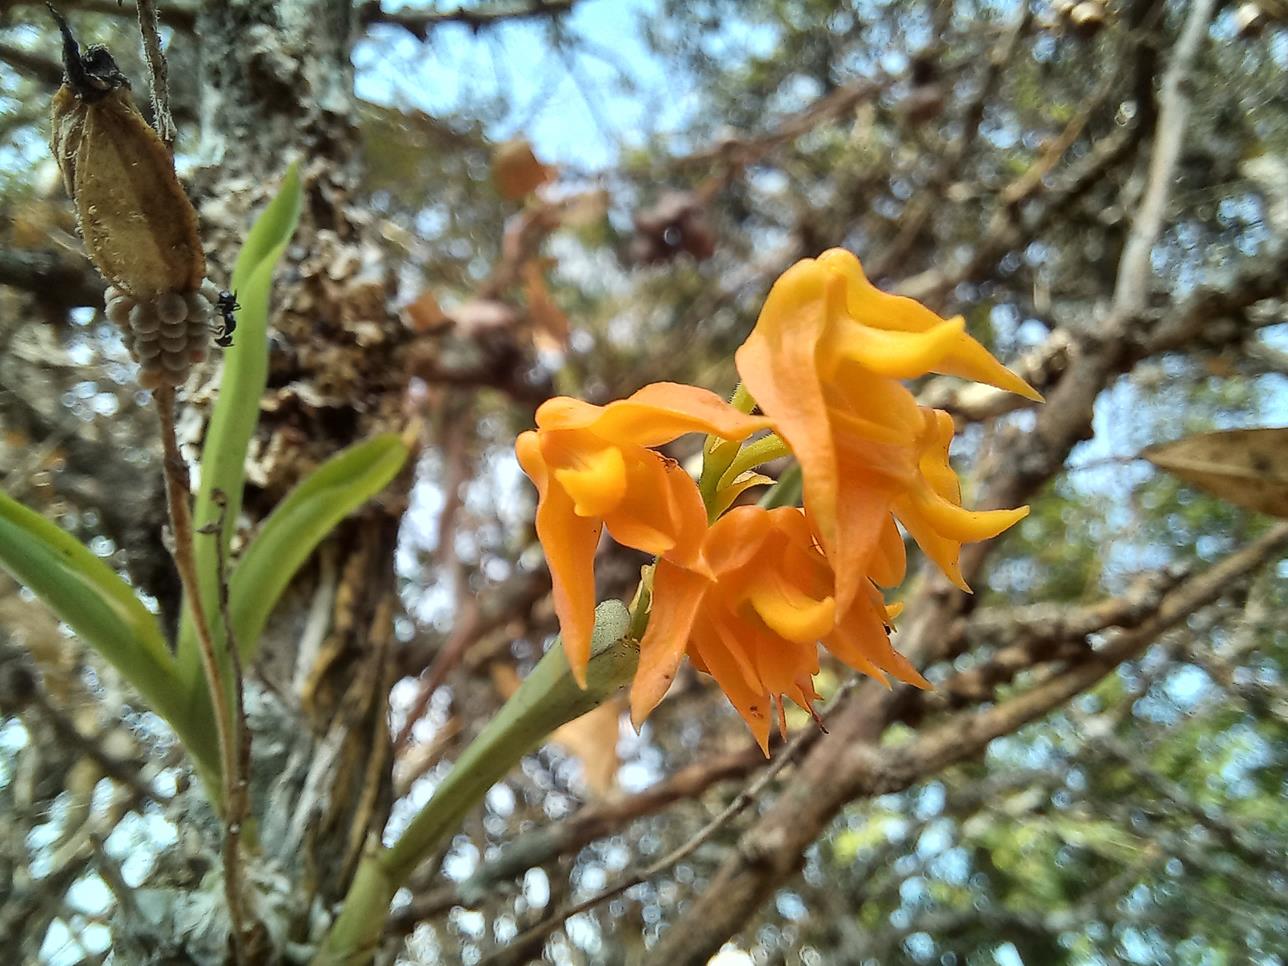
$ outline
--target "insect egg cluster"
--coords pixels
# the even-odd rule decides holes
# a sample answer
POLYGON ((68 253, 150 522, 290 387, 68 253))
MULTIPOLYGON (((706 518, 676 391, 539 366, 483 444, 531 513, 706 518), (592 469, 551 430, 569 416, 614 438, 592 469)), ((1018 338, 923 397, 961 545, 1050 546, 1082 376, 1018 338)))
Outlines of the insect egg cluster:
POLYGON ((210 341, 211 327, 219 296, 218 289, 207 279, 197 291, 184 294, 169 292, 147 299, 136 299, 115 287, 108 288, 106 294, 106 315, 123 330, 125 344, 133 359, 140 364, 139 383, 144 389, 154 389, 162 385, 179 386, 185 381, 193 364, 204 359, 210 341))

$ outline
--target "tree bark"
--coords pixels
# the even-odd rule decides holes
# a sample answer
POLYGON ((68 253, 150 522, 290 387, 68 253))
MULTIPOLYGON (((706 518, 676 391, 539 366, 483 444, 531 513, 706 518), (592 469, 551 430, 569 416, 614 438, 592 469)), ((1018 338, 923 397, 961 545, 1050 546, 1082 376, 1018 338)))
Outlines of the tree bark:
MULTIPOLYGON (((406 331, 391 307, 392 276, 355 196, 358 159, 351 61, 352 10, 347 0, 212 0, 203 4, 197 19, 201 85, 201 169, 194 179, 213 280, 223 289, 252 218, 276 192, 288 163, 299 162, 305 196, 300 225, 274 280, 268 388, 262 401, 260 426, 249 453, 242 533, 250 532, 303 475, 347 445, 402 426, 406 331)), ((383 827, 391 797, 386 714, 395 610, 394 551, 410 478, 408 471, 377 500, 337 528, 286 595, 265 632, 259 665, 247 680, 247 710, 252 738, 251 796, 256 828, 244 838, 251 907, 272 938, 254 957, 280 962, 283 942, 311 943, 322 912, 344 894, 363 844, 383 827)), ((223 961, 223 930, 188 925, 174 914, 158 925, 135 921, 122 948, 182 950, 196 962, 223 961)), ((190 793, 175 807, 180 821, 191 828, 207 811, 190 793)), ((203 853, 218 854, 214 824, 201 820, 203 853)), ((197 403, 218 391, 215 383, 192 396, 197 403)), ((199 445, 201 429, 194 428, 187 442, 199 445)))

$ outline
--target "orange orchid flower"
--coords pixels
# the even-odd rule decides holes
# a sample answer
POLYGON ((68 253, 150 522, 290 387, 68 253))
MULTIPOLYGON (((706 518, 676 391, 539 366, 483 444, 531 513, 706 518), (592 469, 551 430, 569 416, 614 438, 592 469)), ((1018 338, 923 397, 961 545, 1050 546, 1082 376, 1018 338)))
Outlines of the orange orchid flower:
POLYGON ((543 403, 536 412, 537 431, 522 432, 515 445, 520 465, 538 488, 536 527, 551 572, 554 603, 566 652, 575 677, 583 686, 594 624, 595 592, 592 560, 604 525, 618 542, 702 573, 705 569, 700 553, 708 518, 696 483, 673 461, 652 449, 693 431, 738 441, 772 425, 768 419, 746 415, 707 390, 671 382, 646 386, 628 398, 600 406, 561 396, 543 403))
MULTIPOLYGON (((887 627, 894 614, 868 579, 849 607, 838 614, 832 568, 816 544, 808 519, 799 508, 736 507, 710 526, 702 546, 706 575, 661 558, 655 569, 650 621, 641 646, 640 662, 631 692, 632 718, 637 727, 665 695, 686 652, 697 668, 711 675, 749 726, 766 755, 774 707, 783 728, 785 697, 809 710, 817 696, 811 679, 819 671, 818 641, 853 669, 886 682, 885 674, 923 688, 929 684, 890 644, 887 627)), ((877 568, 892 584, 902 578, 902 543, 891 525, 878 541, 877 568)))
POLYGON ((866 279, 857 257, 835 248, 791 267, 773 286, 754 329, 735 357, 742 381, 800 461, 806 504, 837 577, 836 595, 841 609, 851 607, 862 591, 870 560, 893 511, 925 551, 960 587, 966 588, 956 563, 961 543, 997 535, 1026 514, 1028 509, 968 511, 960 507, 960 487, 946 459, 953 428, 947 414, 920 408, 909 390, 895 380, 936 372, 965 377, 1040 401, 1040 394, 994 359, 982 345, 966 333, 962 317, 945 320, 912 299, 881 292, 866 279))

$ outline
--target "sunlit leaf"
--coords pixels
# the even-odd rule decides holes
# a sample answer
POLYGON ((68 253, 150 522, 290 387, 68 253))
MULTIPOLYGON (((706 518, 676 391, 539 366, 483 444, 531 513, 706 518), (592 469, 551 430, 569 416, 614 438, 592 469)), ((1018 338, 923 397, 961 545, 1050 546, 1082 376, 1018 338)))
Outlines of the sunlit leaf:
POLYGON ((157 621, 132 590, 111 568, 71 535, 0 492, 0 566, 30 590, 130 683, 150 709, 169 721, 201 768, 217 773, 218 760, 212 734, 196 726, 183 699, 174 664, 157 621))
POLYGON ((1158 467, 1233 504, 1279 517, 1288 517, 1288 427, 1221 431, 1191 436, 1177 441, 1148 448, 1141 455, 1158 467))
MULTIPOLYGON (((202 455, 200 488, 195 501, 194 519, 198 527, 214 522, 218 514, 211 494, 220 489, 228 501, 221 538, 226 552, 241 508, 247 447, 258 422, 260 400, 266 384, 268 365, 267 331, 272 274, 296 229, 302 204, 302 188, 297 168, 293 164, 287 171, 278 194, 251 228, 236 263, 231 284, 240 303, 234 346, 227 351, 218 397, 213 409, 202 455)), ((201 538, 195 548, 203 601, 219 642, 224 638, 217 605, 216 546, 211 538, 201 538)), ((189 611, 185 606, 178 642, 179 675, 193 696, 201 694, 201 664, 189 611)))
POLYGON ((274 606, 305 560, 339 522, 386 486, 403 466, 409 453, 408 443, 392 432, 349 447, 317 468, 288 494, 269 516, 245 552, 229 580, 229 612, 239 649, 245 659, 253 659, 262 630, 274 606))

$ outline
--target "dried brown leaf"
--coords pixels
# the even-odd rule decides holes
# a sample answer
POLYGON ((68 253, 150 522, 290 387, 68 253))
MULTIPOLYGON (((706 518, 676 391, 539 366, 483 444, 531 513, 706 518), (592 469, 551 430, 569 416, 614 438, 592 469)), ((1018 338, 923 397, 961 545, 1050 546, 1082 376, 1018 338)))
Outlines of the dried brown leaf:
POLYGON ((450 321, 431 291, 426 290, 406 307, 405 311, 412 329, 419 333, 433 332, 447 325, 450 321))
POLYGON ((614 789, 619 762, 617 751, 618 721, 625 706, 619 698, 606 702, 579 718, 562 726, 553 733, 551 740, 581 761, 585 785, 595 795, 601 797, 608 795, 614 789))
POLYGON ((534 328, 534 340, 538 348, 561 351, 567 348, 570 335, 570 320, 552 299, 543 277, 542 266, 538 261, 529 261, 524 264, 522 271, 524 291, 528 309, 534 328))
POLYGON ((1141 455, 1156 466, 1233 504, 1288 519, 1288 427, 1221 431, 1196 435, 1146 449, 1141 455))
POLYGON ((552 167, 544 164, 537 159, 530 144, 525 139, 515 139, 499 145, 493 157, 492 170, 494 182, 502 196, 511 200, 518 200, 554 178, 557 171, 552 167))

